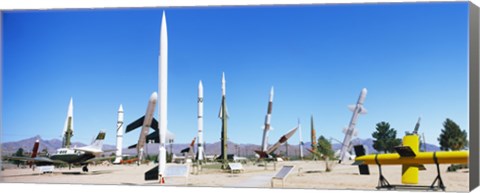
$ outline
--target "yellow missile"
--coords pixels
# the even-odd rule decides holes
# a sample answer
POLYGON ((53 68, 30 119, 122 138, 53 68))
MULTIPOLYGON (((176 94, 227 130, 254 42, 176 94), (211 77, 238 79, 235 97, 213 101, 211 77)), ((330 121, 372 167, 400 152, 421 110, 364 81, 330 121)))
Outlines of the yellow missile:
MULTIPOLYGON (((408 135, 403 138, 403 146, 395 147, 397 153, 383 154, 373 154, 356 157, 354 165, 402 165, 402 184, 418 184, 418 175, 419 170, 425 170, 424 164, 438 164, 449 164, 464 164, 468 163, 469 151, 449 151, 427 152, 419 152, 419 140, 418 135, 408 135)), ((442 183, 441 187, 443 187, 442 183)))
POLYGON ((383 154, 374 154, 357 157, 354 161, 358 164, 366 164, 370 165, 377 164, 384 165, 389 165, 412 164, 435 164, 434 153, 439 164, 461 164, 468 163, 469 151, 448 151, 450 152, 442 151, 438 152, 418 152, 416 156, 412 157, 405 157, 399 156, 401 155, 397 153, 383 154))

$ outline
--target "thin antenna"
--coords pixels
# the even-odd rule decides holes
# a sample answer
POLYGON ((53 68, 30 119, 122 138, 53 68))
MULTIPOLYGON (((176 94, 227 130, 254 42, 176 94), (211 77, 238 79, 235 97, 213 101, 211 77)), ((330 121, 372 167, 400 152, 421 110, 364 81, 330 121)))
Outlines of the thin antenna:
POLYGON ((424 152, 427 152, 427 149, 425 137, 424 133, 422 133, 423 141, 424 148, 424 152))

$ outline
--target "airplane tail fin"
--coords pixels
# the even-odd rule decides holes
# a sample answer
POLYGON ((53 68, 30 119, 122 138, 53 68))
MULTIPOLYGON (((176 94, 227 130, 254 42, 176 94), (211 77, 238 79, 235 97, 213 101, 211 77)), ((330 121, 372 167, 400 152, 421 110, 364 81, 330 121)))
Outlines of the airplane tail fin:
POLYGON ((102 153, 103 144, 105 137, 106 133, 103 131, 101 131, 97 136, 93 142, 90 145, 78 148, 73 148, 76 150, 88 152, 95 153, 102 153))
POLYGON ((97 149, 101 150, 103 146, 103 144, 105 137, 106 133, 102 131, 97 135, 97 136, 95 140, 94 140, 90 146, 91 147, 95 149, 97 149))
MULTIPOLYGON (((357 158, 358 157, 366 155, 366 151, 363 145, 357 145, 353 147, 355 152, 357 158)), ((360 175, 368 175, 370 174, 368 165, 359 163, 361 164, 358 164, 359 171, 360 175)))
POLYGON ((39 140, 36 140, 33 147, 32 151, 31 158, 35 158, 37 155, 39 147, 39 140))
MULTIPOLYGON (((31 158, 35 158, 37 155, 39 147, 39 140, 36 140, 33 147, 31 155, 31 158)), ((32 161, 31 161, 28 163, 30 168, 32 168, 34 162, 32 161)))

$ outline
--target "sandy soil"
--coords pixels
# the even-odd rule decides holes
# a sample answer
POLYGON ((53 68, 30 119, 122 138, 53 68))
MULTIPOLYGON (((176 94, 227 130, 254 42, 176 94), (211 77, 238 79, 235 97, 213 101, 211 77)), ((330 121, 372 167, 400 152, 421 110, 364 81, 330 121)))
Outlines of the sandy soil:
MULTIPOLYGON (((293 165, 295 167, 285 181, 284 188, 321 189, 342 189, 375 190, 378 182, 378 166, 370 166, 371 175, 358 175, 358 168, 347 163, 339 165, 335 165, 333 171, 329 172, 325 172, 325 162, 321 161, 285 161, 287 162, 269 163, 266 170, 264 166, 259 166, 252 163, 244 164, 244 171, 240 173, 232 173, 218 169, 212 165, 204 166, 200 172, 196 173, 194 168, 190 168, 190 173, 187 178, 183 177, 174 177, 166 178, 166 186, 195 186, 218 187, 244 187, 271 188, 272 178, 280 169, 284 165, 293 165)), ((143 181, 144 173, 156 165, 150 164, 151 165, 89 166, 90 172, 86 173, 81 172, 81 168, 55 168, 54 174, 39 174, 39 172, 28 168, 22 169, 6 169, 0 173, 0 182, 50 183, 63 184, 109 184, 132 185, 159 185, 154 181, 143 181)), ((441 176, 448 191, 455 191, 468 192, 469 176, 468 170, 453 172, 445 172, 448 165, 441 165, 441 176)), ((382 169, 385 177, 392 184, 401 184, 401 166, 383 166, 382 169)), ((426 165, 427 171, 420 171, 419 180, 419 185, 424 185, 429 186, 433 181, 437 175, 435 165, 426 165)), ((273 184, 275 188, 282 188, 282 180, 274 180, 273 184)))

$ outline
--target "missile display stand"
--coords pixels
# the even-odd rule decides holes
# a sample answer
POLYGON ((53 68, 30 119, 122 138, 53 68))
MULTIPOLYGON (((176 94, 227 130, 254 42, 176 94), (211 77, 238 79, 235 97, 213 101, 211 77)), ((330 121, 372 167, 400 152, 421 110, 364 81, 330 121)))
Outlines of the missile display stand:
POLYGON ((440 173, 440 169, 437 157, 436 156, 436 152, 434 152, 433 155, 434 160, 437 170, 437 176, 433 182, 430 187, 430 189, 435 190, 433 189, 439 188, 443 190, 441 191, 445 191, 446 187, 445 187, 442 179, 440 173), (435 182, 436 184, 438 181, 438 186, 435 186, 435 182))
POLYGON ((379 177, 378 186, 376 188, 377 190, 384 189, 384 188, 389 190, 394 189, 395 189, 395 186, 390 185, 390 184, 383 175, 381 165, 378 161, 378 155, 379 154, 375 155, 375 161, 378 166, 379 170, 379 177))
POLYGON ((385 189, 390 190, 400 188, 409 189, 407 188, 414 189, 421 189, 425 188, 429 190, 435 191, 440 189, 445 192, 446 188, 441 177, 440 167, 436 156, 436 152, 434 152, 433 157, 437 170, 437 176, 433 182, 430 186, 426 186, 406 185, 391 185, 383 175, 381 167, 381 165, 378 161, 377 156, 378 158, 378 153, 375 157, 375 161, 379 168, 379 177, 378 186, 375 188, 378 190, 385 189), (434 185, 437 183, 439 185, 434 185))

